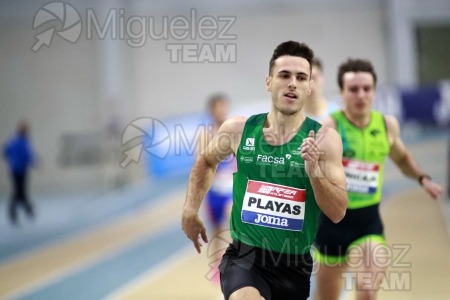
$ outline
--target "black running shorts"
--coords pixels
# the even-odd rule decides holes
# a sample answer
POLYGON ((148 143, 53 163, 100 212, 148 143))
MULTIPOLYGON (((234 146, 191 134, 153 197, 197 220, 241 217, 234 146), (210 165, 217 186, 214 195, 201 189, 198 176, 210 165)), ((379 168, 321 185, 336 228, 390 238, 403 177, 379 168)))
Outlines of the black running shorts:
POLYGON ((326 217, 325 215, 321 214, 319 220, 319 227, 314 246, 314 255, 316 260, 325 265, 337 265, 346 261, 349 248, 359 245, 368 240, 372 240, 382 244, 386 243, 385 242, 383 230, 383 226, 379 211, 379 204, 357 209, 348 209, 343 220, 336 224, 326 217))
POLYGON ((225 252, 220 265, 221 287, 226 300, 228 300, 231 294, 237 290, 244 287, 253 287, 257 289, 265 300, 287 300, 291 299, 293 300, 308 299, 310 290, 310 278, 313 265, 313 261, 309 252, 305 254, 297 255, 280 253, 262 249, 244 244, 238 241, 233 241, 225 252))

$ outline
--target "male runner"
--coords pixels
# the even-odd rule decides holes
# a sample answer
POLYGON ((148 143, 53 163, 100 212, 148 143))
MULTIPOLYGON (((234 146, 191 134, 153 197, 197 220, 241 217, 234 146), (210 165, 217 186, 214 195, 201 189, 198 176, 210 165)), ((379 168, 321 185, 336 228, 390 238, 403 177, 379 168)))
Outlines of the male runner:
POLYGON ((386 255, 385 251, 377 251, 385 242, 382 223, 379 212, 379 204, 381 200, 384 162, 388 155, 405 176, 416 179, 432 198, 436 199, 441 193, 441 187, 435 183, 418 166, 400 138, 400 129, 397 120, 391 116, 385 116, 372 109, 377 77, 373 67, 369 61, 357 59, 350 59, 339 67, 338 81, 345 110, 333 113, 323 124, 337 130, 341 136, 343 147, 343 163, 347 179, 347 187, 349 202, 346 216, 339 224, 335 224, 326 216, 321 216, 316 242, 315 260, 318 264, 316 280, 317 284, 315 298, 327 300, 339 299, 342 288, 349 257, 362 258, 361 268, 355 271, 365 276, 356 277, 357 299, 375 299, 380 282, 376 282, 376 274, 384 271, 384 266, 376 265, 377 255, 386 255))
POLYGON ((266 89, 271 93, 272 107, 270 112, 245 118, 239 117, 228 119, 220 128, 218 133, 195 161, 190 178, 182 218, 182 228, 200 254, 202 245, 200 238, 208 243, 204 225, 197 214, 204 196, 211 185, 216 166, 229 155, 235 153, 239 169, 234 176, 233 189, 233 203, 230 226, 233 241, 223 257, 220 268, 222 290, 226 299, 236 300, 271 299, 308 299, 312 264, 310 248, 316 234, 320 210, 334 222, 338 222, 343 218, 347 204, 346 184, 342 161, 342 144, 335 130, 325 127, 303 115, 302 108, 310 90, 312 51, 306 44, 289 41, 281 44, 276 48, 270 61, 269 74, 266 78, 266 89))
POLYGON ((329 117, 330 113, 335 111, 339 109, 339 107, 336 103, 327 101, 323 94, 323 87, 324 81, 323 70, 323 66, 322 62, 318 58, 314 58, 312 63, 311 84, 311 92, 309 96, 307 101, 305 102, 304 111, 307 116, 319 122, 321 122, 328 117, 329 117))

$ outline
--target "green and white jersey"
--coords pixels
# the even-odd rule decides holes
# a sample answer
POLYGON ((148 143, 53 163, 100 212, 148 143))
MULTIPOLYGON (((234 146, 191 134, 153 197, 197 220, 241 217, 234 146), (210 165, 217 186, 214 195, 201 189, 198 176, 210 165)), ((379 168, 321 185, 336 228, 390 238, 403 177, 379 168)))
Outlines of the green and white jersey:
POLYGON ((297 254, 307 253, 316 235, 320 210, 317 205, 309 178, 304 169, 304 161, 300 155, 300 147, 310 130, 317 132, 321 126, 318 122, 306 118, 300 129, 288 143, 276 146, 268 144, 264 137, 263 128, 268 113, 251 116, 246 122, 243 133, 237 153, 238 171, 234 174, 233 193, 233 205, 230 223, 231 234, 234 239, 253 246, 282 253, 297 254))
POLYGON ((370 206, 379 203, 381 200, 383 179, 384 162, 390 151, 390 145, 385 122, 384 117, 380 112, 372 111, 370 122, 366 127, 361 129, 353 124, 347 119, 342 111, 338 111, 331 115, 336 122, 336 127, 342 139, 343 147, 343 163, 346 175, 347 183, 347 188, 349 200, 348 209, 355 209, 370 206))

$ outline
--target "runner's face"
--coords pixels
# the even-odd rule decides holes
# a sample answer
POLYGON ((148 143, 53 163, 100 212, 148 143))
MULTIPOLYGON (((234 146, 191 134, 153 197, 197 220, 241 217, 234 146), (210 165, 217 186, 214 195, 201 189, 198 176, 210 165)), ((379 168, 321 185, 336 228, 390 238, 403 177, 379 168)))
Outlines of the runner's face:
POLYGON ((284 114, 289 115, 295 114, 301 110, 304 104, 306 98, 310 92, 310 65, 308 61, 302 57, 292 56, 282 56, 276 59, 272 71, 272 76, 267 76, 266 81, 266 89, 271 92, 272 98, 272 106, 278 111, 284 114))
POLYGON ((372 107, 373 100, 375 96, 375 92, 374 79, 371 73, 367 72, 346 72, 343 77, 343 87, 341 91, 341 96, 344 103, 346 112, 355 117, 364 117, 370 114, 372 107))

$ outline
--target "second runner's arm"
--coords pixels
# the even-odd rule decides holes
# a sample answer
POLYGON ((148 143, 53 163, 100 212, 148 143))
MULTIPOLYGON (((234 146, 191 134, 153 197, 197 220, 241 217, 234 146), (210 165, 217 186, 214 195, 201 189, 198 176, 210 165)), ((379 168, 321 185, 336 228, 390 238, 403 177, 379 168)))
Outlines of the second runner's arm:
POLYGON ((425 189, 430 196, 434 199, 438 198, 442 192, 442 187, 436 183, 432 181, 418 165, 411 154, 407 149, 400 137, 400 127, 396 118, 392 116, 385 116, 385 119, 391 143, 391 150, 389 155, 392 160, 402 172, 406 176, 418 180, 420 185, 425 189))

